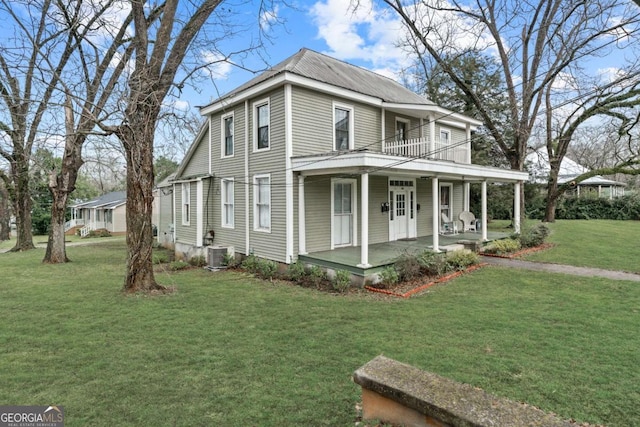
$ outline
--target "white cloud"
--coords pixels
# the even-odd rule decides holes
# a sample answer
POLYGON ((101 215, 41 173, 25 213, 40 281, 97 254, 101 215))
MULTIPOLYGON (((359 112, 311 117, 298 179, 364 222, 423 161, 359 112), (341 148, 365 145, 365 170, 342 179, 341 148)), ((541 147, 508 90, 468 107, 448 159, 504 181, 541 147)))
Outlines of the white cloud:
POLYGON ((232 64, 226 61, 224 56, 217 52, 207 51, 201 53, 202 58, 207 65, 203 70, 204 74, 212 79, 217 80, 226 80, 229 76, 232 70, 232 64))
POLYGON ((279 18, 279 6, 276 5, 273 10, 266 10, 262 12, 259 21, 261 30, 265 32, 269 31, 273 25, 277 23, 279 18))

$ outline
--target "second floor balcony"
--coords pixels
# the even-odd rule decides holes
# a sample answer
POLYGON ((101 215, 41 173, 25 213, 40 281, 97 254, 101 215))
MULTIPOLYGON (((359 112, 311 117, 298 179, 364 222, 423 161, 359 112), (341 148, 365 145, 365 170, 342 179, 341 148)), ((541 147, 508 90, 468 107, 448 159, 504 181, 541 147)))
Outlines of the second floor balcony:
POLYGON ((469 164, 471 160, 469 144, 465 142, 452 142, 448 140, 440 140, 438 137, 433 140, 429 138, 413 138, 415 139, 397 140, 388 140, 383 142, 383 153, 397 155, 407 157, 413 157, 434 160, 443 160, 469 164))

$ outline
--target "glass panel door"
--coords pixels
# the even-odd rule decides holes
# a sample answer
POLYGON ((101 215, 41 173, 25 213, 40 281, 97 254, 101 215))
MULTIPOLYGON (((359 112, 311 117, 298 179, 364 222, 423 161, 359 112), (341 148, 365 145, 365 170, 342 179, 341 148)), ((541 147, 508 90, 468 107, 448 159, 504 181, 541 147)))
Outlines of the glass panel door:
POLYGON ((334 246, 344 246, 352 244, 353 228, 353 210, 352 183, 334 183, 334 201, 333 224, 333 238, 334 246))

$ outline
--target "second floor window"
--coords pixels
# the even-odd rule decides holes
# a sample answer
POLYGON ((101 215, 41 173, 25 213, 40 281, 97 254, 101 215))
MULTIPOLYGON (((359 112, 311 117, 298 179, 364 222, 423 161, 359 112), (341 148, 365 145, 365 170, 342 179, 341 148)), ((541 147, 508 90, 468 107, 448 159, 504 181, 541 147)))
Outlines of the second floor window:
POLYGON ((334 112, 335 134, 335 151, 350 150, 351 126, 351 110, 339 107, 335 107, 334 112))
POLYGON ((234 152, 234 119, 233 115, 231 115, 223 118, 223 156, 233 156, 234 152))
POLYGON ((396 140, 399 141, 403 141, 407 139, 406 137, 407 133, 407 123, 404 121, 397 120, 399 121, 396 121, 396 140))
POLYGON ((256 125, 257 129, 256 140, 256 150, 264 149, 268 149, 270 144, 269 137, 269 130, 270 118, 269 103, 267 102, 262 104, 261 104, 256 107, 256 125))

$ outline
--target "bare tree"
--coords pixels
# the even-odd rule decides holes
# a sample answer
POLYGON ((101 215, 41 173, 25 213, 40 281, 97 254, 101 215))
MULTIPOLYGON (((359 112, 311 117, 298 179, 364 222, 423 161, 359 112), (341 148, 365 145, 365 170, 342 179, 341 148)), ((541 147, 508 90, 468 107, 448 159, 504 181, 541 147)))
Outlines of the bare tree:
POLYGON ((32 203, 30 195, 29 173, 31 154, 47 109, 54 97, 60 73, 66 66, 75 42, 67 36, 48 19, 52 8, 50 0, 27 2, 20 2, 1 0, 0 11, 14 22, 16 31, 14 37, 3 38, 3 42, 0 46, 0 101, 3 105, 3 117, 0 117, 0 154, 9 164, 9 173, 0 172, 0 177, 4 182, 11 199, 14 214, 16 218, 17 236, 16 243, 12 251, 20 251, 34 248, 31 217, 32 203), (44 57, 53 58, 51 67, 42 67, 42 61, 44 57))
MULTIPOLYGON (((549 85, 545 91, 545 139, 550 169, 547 187, 547 200, 544 221, 549 222, 555 221, 555 212, 558 199, 571 184, 559 185, 558 180, 561 164, 567 153, 576 132, 584 123, 599 116, 611 118, 610 124, 614 124, 617 129, 612 129, 618 137, 618 145, 626 140, 628 148, 633 140, 631 131, 637 124, 640 119, 637 108, 640 104, 640 73, 624 74, 604 86, 598 86, 584 94, 578 94, 578 102, 572 104, 572 111, 564 117, 559 112, 554 114, 553 85, 549 85)), ((625 173, 632 174, 640 173, 635 166, 640 163, 640 158, 637 151, 631 149, 626 151, 624 158, 618 157, 623 151, 617 150, 618 155, 613 166, 609 167, 591 169, 589 173, 577 177, 573 185, 589 177, 599 174, 625 173)))
POLYGON ((400 0, 380 0, 399 17, 408 30, 407 44, 419 55, 430 55, 451 78, 459 89, 471 100, 488 130, 509 161, 512 169, 524 170, 528 140, 547 96, 547 90, 559 76, 571 67, 579 67, 593 57, 604 56, 621 47, 632 49, 638 33, 640 9, 623 0, 603 0, 584 2, 574 2, 566 0, 547 0, 516 2, 504 0, 476 0, 470 4, 452 0, 444 0, 407 2, 400 0), (507 127, 502 129, 475 89, 450 64, 448 60, 470 48, 494 52, 499 59, 500 69, 504 79, 509 106, 507 127))

